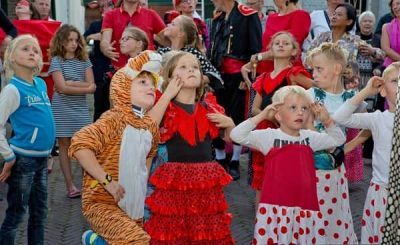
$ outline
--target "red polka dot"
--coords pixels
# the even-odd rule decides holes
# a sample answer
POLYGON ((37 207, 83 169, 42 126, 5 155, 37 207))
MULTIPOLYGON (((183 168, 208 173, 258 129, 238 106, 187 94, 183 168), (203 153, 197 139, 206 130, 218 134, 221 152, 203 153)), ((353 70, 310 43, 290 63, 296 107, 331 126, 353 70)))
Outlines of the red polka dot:
POLYGON ((302 209, 302 211, 300 211, 300 217, 303 218, 305 217, 305 213, 302 209))
POLYGON ((267 241, 267 244, 270 245, 274 244, 274 240, 271 238, 270 237, 267 241))
POLYGON ((252 243, 253 245, 257 245, 257 240, 253 238, 252 243))
POLYGON ((367 216, 370 216, 370 211, 371 210, 367 209, 366 208, 365 213, 367 216))
POLYGON ((333 212, 333 208, 332 210, 331 208, 327 210, 327 212, 330 216, 333 212))
POLYGON ((342 221, 341 220, 337 220, 337 222, 336 222, 338 226, 341 226, 342 225, 342 221))
POLYGON ((282 209, 282 215, 285 216, 286 216, 287 212, 287 210, 286 209, 282 209))
POLYGON ((310 232, 311 232, 309 228, 307 226, 306 230, 306 234, 310 234, 310 232))
POLYGON ((376 218, 380 218, 381 216, 380 210, 379 212, 378 210, 375 214, 376 218))
POLYGON ((286 234, 287 232, 287 228, 288 227, 284 226, 282 227, 281 228, 281 233, 286 234))
POLYGON ((380 229, 381 232, 384 233, 384 226, 381 226, 380 229))
POLYGON ((383 198, 383 204, 386 205, 386 200, 387 199, 383 198))
POLYGON ((343 193, 342 195, 343 199, 347 199, 347 193, 343 193))
POLYGON ((324 236, 325 234, 325 230, 323 229, 319 229, 318 231, 319 235, 324 236))
POLYGON ((276 207, 273 207, 273 213, 275 214, 279 213, 278 212, 276 207))
POLYGON ((260 214, 264 215, 266 212, 266 208, 265 207, 261 207, 259 211, 260 213, 260 214))
POLYGON ((317 212, 319 213, 317 215, 319 219, 322 219, 323 216, 321 212, 317 212))
POLYGON ((281 218, 279 216, 277 219, 277 220, 278 225, 281 221, 281 218))
POLYGON ((265 229, 261 228, 258 230, 259 235, 264 236, 266 232, 265 229))
POLYGON ((369 237, 368 239, 369 243, 373 243, 374 241, 373 237, 369 237))
POLYGON ((347 228, 348 230, 349 225, 346 223, 344 225, 346 230, 347 228))
POLYGON ((294 233, 293 237, 297 240, 299 238, 299 234, 297 233, 298 232, 294 233))
POLYGON ((316 182, 318 183, 319 182, 319 178, 317 176, 316 178, 316 182))
POLYGON ((341 185, 345 184, 344 183, 344 179, 342 177, 340 180, 341 185))
POLYGON ((273 218, 269 217, 267 219, 267 224, 271 224, 272 223, 272 219, 273 218))
POLYGON ((314 227, 316 223, 314 219, 313 221, 313 225, 314 227))
POLYGON ((302 235, 304 234, 304 229, 303 228, 299 228, 299 234, 302 235))
POLYGON ((329 173, 325 175, 325 177, 327 180, 330 179, 330 174, 329 173))
POLYGON ((371 200, 371 205, 374 206, 375 202, 375 200, 371 200))
POLYGON ((319 205, 324 205, 325 201, 322 199, 319 200, 319 205))
POLYGON ((325 186, 324 189, 325 192, 329 192, 330 189, 329 186, 325 186))
POLYGON ((325 220, 324 222, 324 226, 328 226, 329 225, 329 221, 325 220))
POLYGON ((256 217, 255 222, 256 225, 258 221, 258 220, 256 217))
POLYGON ((312 244, 315 244, 316 242, 316 238, 314 236, 312 239, 312 244))
POLYGON ((333 197, 335 198, 332 198, 332 202, 334 205, 337 201, 337 198, 333 197))
POLYGON ((339 174, 341 171, 340 166, 338 169, 339 174))
POLYGON ((379 185, 375 185, 375 191, 379 191, 380 186, 379 185))
POLYGON ((362 218, 361 225, 364 226, 366 225, 366 221, 363 219, 362 218))
POLYGON ((290 221, 291 221, 289 217, 286 217, 286 223, 290 223, 290 221))
POLYGON ((277 234, 278 234, 278 228, 276 226, 273 230, 274 233, 277 234))
POLYGON ((333 236, 336 240, 337 239, 339 238, 339 234, 338 233, 334 233, 333 236))
POLYGON ((300 216, 296 216, 296 218, 295 219, 297 223, 300 223, 300 216))
POLYGON ((378 243, 379 239, 379 238, 376 234, 374 237, 374 243, 378 243))
POLYGON ((307 211, 306 214, 308 219, 309 218, 312 216, 311 211, 307 211))

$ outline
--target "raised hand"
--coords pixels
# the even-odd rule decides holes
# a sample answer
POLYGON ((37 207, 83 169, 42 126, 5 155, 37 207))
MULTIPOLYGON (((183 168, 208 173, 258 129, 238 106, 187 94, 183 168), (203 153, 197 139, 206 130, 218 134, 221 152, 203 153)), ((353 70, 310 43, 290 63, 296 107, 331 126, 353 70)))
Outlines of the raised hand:
POLYGON ((229 117, 220 113, 208 113, 207 116, 208 119, 212 122, 219 128, 224 128, 235 127, 235 125, 232 119, 229 117))
POLYGON ((167 87, 163 93, 166 96, 171 100, 178 94, 184 83, 180 77, 174 77, 169 83, 167 87))

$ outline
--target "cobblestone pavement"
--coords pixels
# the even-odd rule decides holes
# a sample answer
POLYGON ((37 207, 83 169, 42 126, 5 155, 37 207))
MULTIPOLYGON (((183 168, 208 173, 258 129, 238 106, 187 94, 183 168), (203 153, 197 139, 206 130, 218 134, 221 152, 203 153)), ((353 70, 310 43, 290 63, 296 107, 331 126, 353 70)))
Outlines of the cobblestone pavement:
MULTIPOLYGON (((81 199, 70 199, 66 197, 66 192, 63 177, 56 157, 53 173, 49 175, 49 198, 48 202, 49 206, 48 223, 46 229, 45 240, 45 244, 56 245, 77 245, 81 244, 81 235, 88 227, 86 222, 81 213, 81 199)), ((242 155, 241 164, 241 168, 242 178, 238 181, 231 183, 226 189, 226 196, 230 207, 230 211, 233 215, 232 232, 237 244, 249 244, 252 238, 254 217, 255 216, 254 205, 255 194, 247 184, 247 162, 246 155, 242 155)), ((363 206, 371 174, 371 164, 365 163, 365 170, 364 181, 356 184, 350 184, 350 201, 356 233, 360 237, 360 225, 363 206)), ((7 205, 5 200, 6 184, 0 184, 0 198, 4 198, 0 203, 0 222, 4 219, 5 212, 7 205)), ((17 235, 17 240, 16 244, 26 244, 26 221, 25 224, 19 228, 17 235)), ((73 174, 75 178, 75 182, 79 187, 82 172, 78 164, 73 163, 73 174)))

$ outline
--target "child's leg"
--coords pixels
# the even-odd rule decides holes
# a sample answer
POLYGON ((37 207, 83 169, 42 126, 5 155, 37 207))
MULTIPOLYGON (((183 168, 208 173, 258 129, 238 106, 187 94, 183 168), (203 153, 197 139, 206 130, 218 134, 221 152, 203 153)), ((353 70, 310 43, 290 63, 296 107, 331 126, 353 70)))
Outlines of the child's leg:
POLYGON ((17 155, 16 163, 14 165, 11 174, 7 180, 8 187, 8 191, 7 196, 8 207, 6 211, 6 215, 1 227, 0 232, 0 244, 14 244, 16 233, 18 226, 23 220, 23 218, 28 208, 29 198, 34 177, 35 172, 35 168, 36 162, 32 158, 19 156, 17 155))
POLYGON ((36 171, 33 180, 29 202, 29 210, 28 233, 28 240, 30 244, 44 244, 44 230, 46 222, 47 214, 47 189, 48 181, 47 160, 47 156, 42 158, 37 158, 36 171))
POLYGON ((74 189, 75 187, 72 181, 72 177, 71 162, 68 156, 68 149, 71 143, 71 138, 67 137, 60 137, 59 139, 58 137, 59 151, 59 158, 62 172, 63 172, 64 177, 67 189, 68 192, 74 189))

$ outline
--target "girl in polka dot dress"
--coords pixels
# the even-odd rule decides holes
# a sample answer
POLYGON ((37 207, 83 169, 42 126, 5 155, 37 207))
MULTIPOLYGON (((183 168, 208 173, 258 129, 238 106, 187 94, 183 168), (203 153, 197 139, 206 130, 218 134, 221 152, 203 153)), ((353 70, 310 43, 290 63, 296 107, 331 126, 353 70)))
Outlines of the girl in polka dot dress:
MULTIPOLYGON (((314 153, 315 164, 318 179, 317 188, 319 206, 325 220, 326 239, 328 244, 357 244, 358 240, 354 230, 349 201, 348 181, 343 163, 344 155, 343 146, 327 151, 319 151, 314 153)), ((331 116, 347 100, 354 96, 355 92, 345 90, 342 82, 343 72, 347 64, 346 56, 343 50, 338 44, 332 43, 324 43, 310 52, 309 57, 310 64, 313 69, 313 77, 316 86, 308 90, 309 94, 313 97, 313 100, 323 104, 331 116)), ((319 120, 314 120, 314 126, 317 131, 322 132, 326 130, 324 126, 319 120)), ((357 109, 362 112, 364 104, 357 109)), ((341 129, 345 132, 345 127, 341 129)))
POLYGON ((300 86, 293 85, 283 87, 276 91, 272 98, 272 103, 257 115, 245 121, 232 130, 231 139, 239 144, 247 146, 262 152, 265 156, 265 163, 263 183, 260 196, 260 202, 258 206, 254 234, 253 244, 326 244, 324 217, 320 211, 318 203, 316 184, 317 180, 314 166, 313 151, 332 148, 344 143, 345 137, 341 129, 334 124, 327 111, 318 103, 312 105, 312 97, 300 86), (320 133, 313 130, 304 130, 311 114, 310 108, 326 128, 327 133, 320 133), (277 130, 271 128, 258 130, 254 130, 257 124, 265 119, 276 120, 280 126, 277 130))
POLYGON ((375 77, 371 78, 366 87, 355 96, 340 107, 333 117, 335 121, 347 127, 365 129, 371 130, 374 141, 374 146, 372 158, 373 173, 364 208, 363 216, 361 224, 361 244, 380 244, 382 241, 384 221, 384 215, 386 210, 388 191, 387 192, 390 163, 390 154, 392 147, 392 143, 397 84, 398 82, 400 67, 400 63, 396 62, 387 67, 383 73, 383 78, 375 77), (378 110, 372 113, 358 113, 352 114, 359 104, 370 96, 374 96, 378 93, 382 93, 380 94, 387 99, 389 105, 389 109, 383 112, 378 110))

